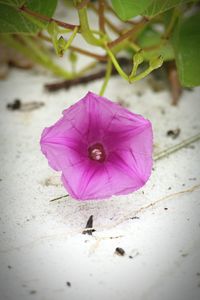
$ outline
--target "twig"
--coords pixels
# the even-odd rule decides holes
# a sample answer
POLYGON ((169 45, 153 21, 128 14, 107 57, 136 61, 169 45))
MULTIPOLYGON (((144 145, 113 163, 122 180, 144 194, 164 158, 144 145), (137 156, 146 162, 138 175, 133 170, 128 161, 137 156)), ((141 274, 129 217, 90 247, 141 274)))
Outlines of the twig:
MULTIPOLYGON (((197 184, 187 189, 181 190, 178 192, 169 194, 150 203, 138 209, 137 211, 131 212, 125 216, 124 216, 115 223, 109 226, 101 226, 100 228, 96 228, 97 231, 99 232, 103 230, 106 230, 111 229, 119 225, 127 220, 136 216, 140 213, 147 210, 148 209, 165 200, 172 199, 175 197, 189 193, 191 193, 199 190, 200 188, 200 184, 197 184)), ((82 229, 78 229, 78 227, 76 231, 75 229, 72 233, 71 231, 70 234, 75 233, 73 234, 81 233, 82 231, 82 229)), ((85 229, 85 231, 95 230, 96 229, 92 227, 92 228, 85 229)), ((123 236, 118 236, 121 237, 123 236)))
POLYGON ((107 56, 105 55, 99 55, 88 51, 74 46, 70 46, 70 49, 80 53, 81 54, 91 57, 92 57, 100 61, 107 61, 107 56))
MULTIPOLYGON (((200 188, 200 184, 196 184, 198 185, 192 186, 192 187, 188 189, 182 190, 178 192, 170 194, 158 199, 153 202, 142 207, 135 212, 136 211, 130 213, 117 221, 116 223, 112 225, 108 228, 106 229, 110 229, 119 225, 129 219, 133 217, 138 215, 140 213, 147 210, 148 209, 165 200, 171 199, 180 195, 185 195, 183 194, 190 193, 196 191, 198 191, 200 188)), ((102 229, 98 229, 99 232, 102 229)))
POLYGON ((98 72, 97 73, 85 76, 84 76, 70 80, 65 80, 61 82, 48 84, 45 84, 45 89, 46 89, 51 92, 53 92, 62 89, 68 89, 73 86, 75 86, 81 84, 85 84, 92 81, 103 78, 105 75, 105 70, 102 70, 98 72))
POLYGON ((27 13, 27 14, 36 18, 43 21, 50 22, 54 22, 61 27, 72 30, 74 30, 74 28, 78 27, 80 30, 80 26, 66 23, 55 19, 54 18, 50 18, 46 16, 42 15, 39 14, 31 10, 23 5, 20 8, 19 6, 19 11, 22 12, 27 13))
MULTIPOLYGON (((49 92, 53 92, 62 89, 68 89, 73 86, 80 85, 78 84, 83 84, 94 81, 98 79, 104 78, 105 74, 106 74, 106 70, 104 69, 105 70, 101 70, 93 74, 88 75, 80 77, 70 80, 65 80, 60 82, 48 84, 44 84, 46 85, 44 86, 49 92)), ((119 61, 122 66, 125 66, 131 64, 129 63, 133 61, 125 58, 120 58, 119 61)), ((111 75, 115 76, 116 75, 118 74, 117 70, 114 68, 112 68, 111 75)), ((104 63, 103 61, 102 63, 104 63)))
POLYGON ((88 220, 86 224, 86 226, 82 233, 83 234, 85 234, 92 235, 92 234, 95 230, 93 227, 93 215, 91 215, 88 220))
POLYGON ((167 66, 168 79, 170 84, 172 97, 172 105, 177 105, 179 99, 182 93, 182 88, 179 79, 177 69, 175 63, 176 62, 169 62, 165 65, 167 66))
MULTIPOLYGON (((140 213, 147 210, 148 208, 152 207, 161 202, 168 199, 172 199, 175 197, 189 193, 191 193, 199 190, 200 188, 200 184, 197 184, 188 189, 182 190, 178 192, 165 196, 156 200, 152 203, 148 204, 133 212, 129 212, 129 214, 120 219, 115 223, 108 226, 109 225, 104 225, 98 228, 96 228, 99 232, 104 230, 108 230, 114 228, 119 225, 128 220, 136 216, 140 213)), ((40 243, 42 239, 43 240, 50 239, 56 240, 54 239, 59 237, 57 233, 56 234, 43 236, 38 239, 34 240, 23 245, 17 246, 10 248, 0 250, 0 253, 7 253, 12 251, 15 250, 25 249, 25 248, 35 244, 36 243, 40 243)), ((83 229, 79 227, 80 228, 77 228, 72 231, 68 232, 68 235, 67 237, 66 234, 66 230, 63 235, 62 237, 60 234, 59 238, 63 237, 66 241, 66 239, 69 235, 75 234, 82 233, 83 229)), ((98 240, 99 239, 115 239, 123 237, 123 235, 118 235, 120 236, 110 237, 94 237, 98 240)), ((95 228, 88 228, 90 229, 85 229, 85 231, 95 230, 95 228)))
POLYGON ((169 148, 164 150, 159 153, 155 154, 154 159, 154 161, 156 161, 169 155, 175 152, 176 152, 181 149, 184 148, 193 143, 200 140, 200 133, 198 133, 198 134, 189 138, 174 146, 170 147, 169 148))
POLYGON ((137 21, 133 20, 128 20, 124 22, 128 23, 126 24, 137 25, 143 21, 143 20, 150 21, 150 19, 146 17, 143 17, 141 20, 137 21))
POLYGON ((123 40, 133 37, 133 35, 139 31, 148 21, 145 19, 143 20, 132 28, 124 33, 119 37, 116 39, 112 41, 107 44, 109 48, 111 48, 117 45, 123 41, 123 40))
POLYGON ((50 202, 56 201, 67 197, 70 195, 66 194, 68 195, 64 195, 56 198, 51 199, 50 202))
MULTIPOLYGON (((105 23, 109 26, 112 31, 120 35, 121 34, 121 30, 116 27, 104 14, 104 19, 105 23)), ((90 3, 89 6, 96 14, 98 14, 98 10, 94 4, 92 3, 90 3)))
POLYGON ((104 14, 105 4, 104 0, 99 0, 99 28, 101 32, 105 33, 105 23, 104 14))
POLYGON ((108 2, 108 1, 105 2, 106 10, 110 12, 116 17, 119 19, 119 18, 111 6, 108 2))

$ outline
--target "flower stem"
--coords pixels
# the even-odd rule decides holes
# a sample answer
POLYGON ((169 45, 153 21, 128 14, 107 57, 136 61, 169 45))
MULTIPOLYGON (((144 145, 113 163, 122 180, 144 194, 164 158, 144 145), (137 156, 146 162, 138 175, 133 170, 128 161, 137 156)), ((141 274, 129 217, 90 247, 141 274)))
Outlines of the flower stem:
POLYGON ((103 96, 104 93, 106 88, 111 75, 112 69, 112 63, 110 59, 109 58, 107 65, 105 77, 104 81, 99 94, 101 96, 103 96))
POLYGON ((135 74, 134 74, 137 70, 137 66, 134 68, 133 69, 134 73, 133 71, 131 75, 129 78, 129 82, 132 83, 134 82, 142 79, 152 72, 154 70, 150 67, 149 66, 146 70, 135 76, 135 74))
POLYGON ((135 54, 133 60, 134 60, 134 64, 133 69, 130 76, 129 77, 129 82, 131 83, 139 80, 144 78, 145 77, 154 70, 158 68, 163 65, 163 60, 162 56, 159 56, 154 58, 149 61, 149 67, 144 71, 137 75, 136 74, 138 65, 143 62, 143 57, 142 53, 139 52, 135 54), (136 63, 136 67, 135 65, 136 63))
POLYGON ((120 76, 126 80, 128 80, 129 79, 127 74, 123 71, 119 64, 114 55, 107 45, 105 45, 105 47, 110 58, 113 64, 118 72, 120 76))

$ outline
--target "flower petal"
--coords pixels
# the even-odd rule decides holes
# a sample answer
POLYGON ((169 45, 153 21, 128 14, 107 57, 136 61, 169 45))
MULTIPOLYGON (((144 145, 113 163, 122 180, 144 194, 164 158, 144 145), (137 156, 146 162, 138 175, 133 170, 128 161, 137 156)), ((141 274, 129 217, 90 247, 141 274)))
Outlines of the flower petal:
POLYGON ((62 181, 71 196, 79 200, 94 199, 101 199, 109 197, 113 195, 126 194, 135 191, 144 185, 150 176, 152 167, 152 147, 153 139, 151 123, 139 115, 135 114, 103 97, 98 96, 93 93, 89 92, 84 98, 63 112, 63 116, 57 123, 43 131, 41 139, 41 147, 42 151, 46 156, 52 168, 58 171, 62 171, 62 181), (91 149, 101 151, 105 154, 105 159, 100 160, 90 153, 91 149))

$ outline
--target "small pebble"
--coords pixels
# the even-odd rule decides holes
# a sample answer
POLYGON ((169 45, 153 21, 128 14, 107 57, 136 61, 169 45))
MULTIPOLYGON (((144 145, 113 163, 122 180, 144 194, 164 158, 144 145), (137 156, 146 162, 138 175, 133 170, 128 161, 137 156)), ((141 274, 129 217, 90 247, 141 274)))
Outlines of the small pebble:
POLYGON ((180 134, 181 130, 179 128, 172 130, 168 130, 166 134, 168 135, 166 136, 173 137, 171 138, 176 139, 180 134))
POLYGON ((19 110, 21 107, 21 100, 20 99, 16 99, 12 102, 14 103, 8 103, 7 105, 7 109, 10 110, 19 110))
POLYGON ((124 256, 125 254, 125 250, 122 248, 118 247, 115 249, 115 253, 120 256, 124 256))

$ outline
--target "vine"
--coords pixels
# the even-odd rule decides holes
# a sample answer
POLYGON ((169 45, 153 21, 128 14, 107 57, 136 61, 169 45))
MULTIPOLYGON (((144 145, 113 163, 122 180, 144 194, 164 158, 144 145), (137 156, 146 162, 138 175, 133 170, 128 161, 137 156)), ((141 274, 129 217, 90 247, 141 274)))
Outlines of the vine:
MULTIPOLYGON (((194 9, 197 1, 170 1, 170 5, 161 1, 152 0, 150 5, 148 1, 138 7, 130 0, 124 2, 112 0, 112 7, 107 0, 94 1, 82 0, 74 0, 72 10, 76 10, 78 18, 77 24, 73 24, 59 20, 53 16, 57 5, 57 0, 50 0, 47 7, 42 0, 35 0, 31 5, 29 1, 1 1, 0 6, 0 41, 15 49, 33 61, 50 70, 56 75, 68 80, 78 79, 85 74, 99 62, 103 62, 107 64, 103 85, 100 90, 100 94, 103 95, 114 67, 120 76, 130 83, 140 80, 168 61, 172 62, 176 61, 180 83, 184 86, 195 86, 200 84, 200 71, 195 64, 200 52, 197 34, 200 30, 198 25, 199 11, 194 9), (72 68, 71 72, 57 65, 46 42, 54 46, 56 56, 62 56, 68 51, 72 68), (77 58, 78 54, 89 56, 97 62, 92 65, 87 66, 82 70, 76 72, 77 58), (132 65, 130 74, 121 67, 119 61, 119 55, 121 51, 130 59, 132 55, 132 65), (192 45, 190 62, 186 64, 184 58, 189 46, 185 40, 185 33, 189 27, 190 32, 188 37, 192 45), (89 49, 82 48, 73 43, 80 34, 87 44, 89 49), (90 15, 91 11, 96 14, 98 21, 98 29, 91 28, 90 15), (105 54, 98 54, 95 48, 100 48, 105 54), (187 17, 184 12, 191 10, 191 16, 187 17)), ((65 1, 65 5, 69 5, 70 1, 65 1)), ((70 9, 63 6, 63 9, 70 9)))

